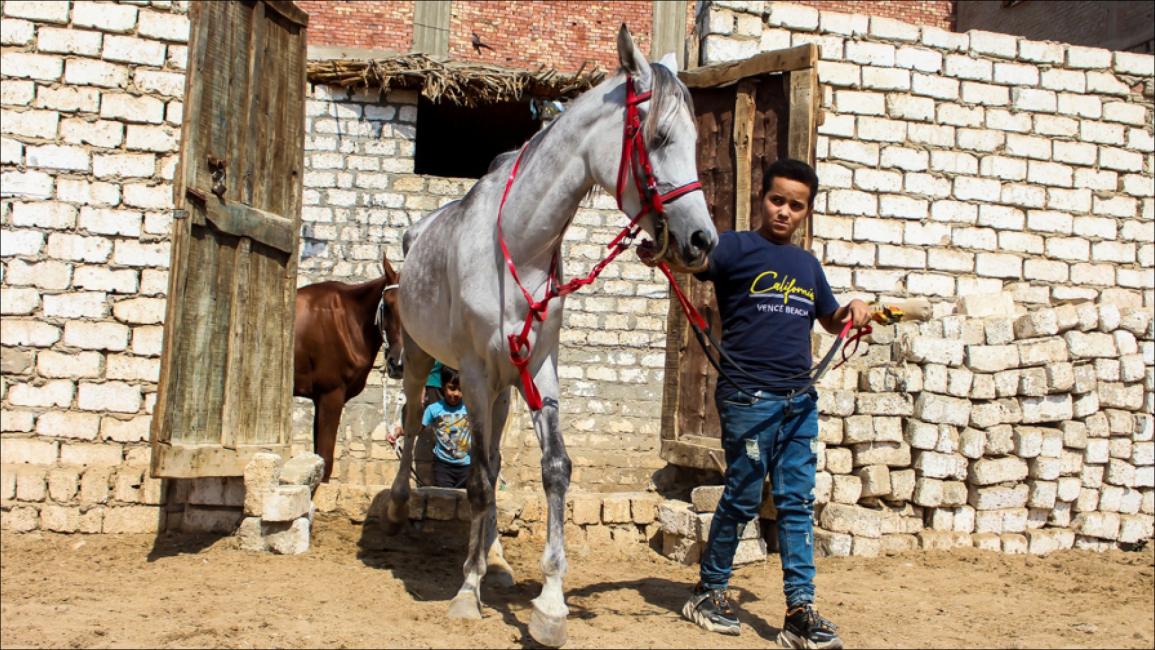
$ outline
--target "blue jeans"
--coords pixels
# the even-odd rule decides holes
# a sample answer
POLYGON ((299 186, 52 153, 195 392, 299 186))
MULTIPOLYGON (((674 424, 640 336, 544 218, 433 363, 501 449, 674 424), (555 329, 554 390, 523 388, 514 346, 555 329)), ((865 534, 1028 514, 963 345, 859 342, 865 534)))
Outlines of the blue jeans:
POLYGON ((774 395, 769 399, 753 399, 740 394, 717 400, 722 428, 722 443, 727 463, 724 491, 712 521, 707 546, 701 555, 700 574, 703 585, 712 589, 725 589, 732 573, 732 564, 742 527, 757 516, 761 504, 763 482, 768 473, 771 480, 771 491, 777 511, 778 537, 787 606, 792 607, 814 601, 813 511, 818 423, 815 396, 812 392, 796 396, 787 402, 774 395))

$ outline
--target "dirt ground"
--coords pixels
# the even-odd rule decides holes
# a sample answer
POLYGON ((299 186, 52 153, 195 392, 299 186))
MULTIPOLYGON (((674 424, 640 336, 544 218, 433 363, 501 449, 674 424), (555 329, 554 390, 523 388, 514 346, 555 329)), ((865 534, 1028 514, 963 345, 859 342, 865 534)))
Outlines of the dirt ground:
MULTIPOLYGON (((515 538, 506 542, 507 556, 518 572, 519 584, 509 589, 484 588, 485 618, 478 622, 448 622, 444 610, 459 584, 464 547, 460 536, 419 530, 360 549, 365 529, 340 518, 317 521, 313 547, 306 555, 291 557, 252 554, 238 549, 232 539, 179 536, 77 536, 3 533, 1 558, 0 646, 14 647, 233 647, 526 647, 530 601, 539 591, 541 542, 515 538)), ((851 558, 818 560, 819 609, 840 625, 847 647, 1153 647, 1155 640, 1152 549, 1131 553, 1065 552, 1042 558, 969 551, 917 554, 875 559, 851 558)), ((773 647, 783 608, 777 559, 738 570, 732 583, 745 627, 741 637, 725 637, 705 632, 682 620, 677 613, 697 570, 676 564, 641 546, 624 550, 608 547, 572 552, 566 585, 570 615, 568 648, 773 647)))

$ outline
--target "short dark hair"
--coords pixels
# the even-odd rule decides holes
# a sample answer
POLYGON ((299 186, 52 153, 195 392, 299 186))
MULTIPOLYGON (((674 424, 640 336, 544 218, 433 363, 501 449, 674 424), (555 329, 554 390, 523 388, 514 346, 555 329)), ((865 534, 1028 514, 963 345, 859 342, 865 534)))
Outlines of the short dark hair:
POLYGON ((766 195, 772 186, 774 178, 779 177, 785 178, 806 184, 810 188, 809 205, 813 207, 818 189, 819 179, 814 169, 807 163, 794 159, 785 158, 777 160, 764 169, 763 177, 762 198, 766 195))
POLYGON ((460 380, 458 371, 447 366, 443 365, 440 370, 440 377, 443 387, 452 384, 460 385, 460 380))

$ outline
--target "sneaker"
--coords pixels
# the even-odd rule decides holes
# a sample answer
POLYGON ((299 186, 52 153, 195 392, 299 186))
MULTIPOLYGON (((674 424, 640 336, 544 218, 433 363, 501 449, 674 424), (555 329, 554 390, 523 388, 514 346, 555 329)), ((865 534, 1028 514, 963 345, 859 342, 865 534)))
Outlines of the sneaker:
POLYGON ((698 582, 682 610, 683 617, 708 631, 737 636, 740 632, 740 623, 731 605, 724 589, 706 589, 702 584, 698 582))
POLYGON ((807 603, 787 611, 782 629, 777 638, 778 645, 786 648, 823 649, 839 649, 843 648, 842 640, 837 636, 837 626, 828 620, 819 615, 811 604, 807 603))

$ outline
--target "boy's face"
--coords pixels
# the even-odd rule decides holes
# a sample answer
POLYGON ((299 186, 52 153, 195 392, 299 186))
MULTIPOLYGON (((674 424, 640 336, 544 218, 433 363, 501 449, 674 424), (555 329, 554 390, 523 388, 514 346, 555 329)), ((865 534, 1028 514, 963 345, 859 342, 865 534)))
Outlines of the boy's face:
POLYGON ((462 399, 462 394, 459 382, 455 380, 448 383, 443 386, 443 398, 447 405, 452 406, 456 406, 460 404, 462 399))
POLYGON ((771 186, 762 199, 763 220, 760 231, 772 241, 780 243, 788 243, 792 235, 810 212, 810 188, 806 183, 782 177, 774 177, 771 186))

